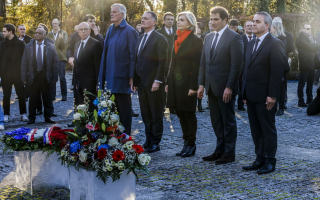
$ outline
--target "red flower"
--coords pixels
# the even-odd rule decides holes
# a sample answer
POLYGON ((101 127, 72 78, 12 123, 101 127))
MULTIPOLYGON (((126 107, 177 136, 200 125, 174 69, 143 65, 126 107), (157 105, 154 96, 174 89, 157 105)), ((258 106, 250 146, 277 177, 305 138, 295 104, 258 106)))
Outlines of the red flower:
POLYGON ((102 160, 106 157, 107 153, 106 149, 105 148, 101 148, 97 153, 98 158, 101 160, 102 160))
POLYGON ((87 145, 90 144, 90 140, 85 142, 84 141, 83 145, 87 145))
POLYGON ((137 154, 140 154, 144 152, 144 150, 142 146, 140 145, 132 145, 133 148, 137 154))
POLYGON ((122 151, 118 150, 116 150, 113 154, 112 156, 115 162, 116 161, 120 161, 121 159, 121 161, 125 159, 125 157, 126 157, 122 151))

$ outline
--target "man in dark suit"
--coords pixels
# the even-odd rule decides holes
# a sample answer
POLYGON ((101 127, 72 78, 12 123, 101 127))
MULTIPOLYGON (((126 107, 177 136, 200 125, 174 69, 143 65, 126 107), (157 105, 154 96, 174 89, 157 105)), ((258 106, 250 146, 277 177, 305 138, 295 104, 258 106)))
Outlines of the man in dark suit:
POLYGON ((36 115, 36 108, 38 104, 38 99, 41 92, 44 108, 44 115, 46 123, 56 123, 51 120, 52 111, 50 93, 50 84, 57 82, 58 78, 58 56, 55 50, 55 45, 45 41, 46 34, 45 30, 38 28, 35 33, 35 39, 27 45, 24 51, 21 68, 21 78, 25 85, 28 84, 29 88, 29 94, 30 98, 29 103, 29 119, 28 124, 32 124, 35 123, 36 115))
POLYGON ((145 31, 144 35, 139 37, 138 39, 136 51, 136 61, 134 77, 132 88, 134 92, 138 91, 141 113, 145 127, 146 141, 143 146, 146 150, 146 152, 153 152, 161 150, 159 144, 161 140, 163 132, 163 100, 165 76, 164 72, 165 70, 167 59, 167 41, 163 35, 155 31, 155 26, 157 22, 157 16, 154 12, 148 11, 143 14, 141 22, 142 27, 145 31))
POLYGON ((311 25, 307 23, 304 23, 301 28, 302 28, 300 32, 296 41, 296 46, 298 50, 299 61, 300 79, 298 85, 298 99, 299 97, 298 106, 301 107, 307 107, 307 104, 311 103, 313 99, 313 90, 314 74, 316 66, 316 55, 317 51, 320 51, 320 44, 316 43, 311 33, 311 25), (307 100, 305 103, 304 97, 304 93, 303 91, 305 86, 305 82, 307 82, 306 92, 307 94, 307 100))
POLYGON ((211 23, 215 32, 211 33, 206 36, 202 52, 202 55, 199 72, 199 81, 198 98, 202 98, 204 93, 204 87, 206 91, 207 96, 208 94, 211 122, 217 138, 217 145, 213 154, 209 156, 203 157, 203 161, 215 161, 216 164, 223 164, 233 162, 235 161, 235 148, 237 136, 237 126, 234 108, 235 99, 238 89, 238 83, 242 65, 243 53, 243 43, 240 35, 229 29, 227 25, 228 19, 228 11, 222 7, 218 6, 211 9, 210 23, 211 23))
POLYGON ((32 38, 29 36, 24 33, 26 33, 26 29, 25 25, 22 24, 18 26, 19 38, 18 36, 19 40, 26 42, 24 43, 27 44, 31 41, 32 38))
MULTIPOLYGON (((165 36, 168 44, 168 49, 167 64, 165 70, 165 76, 167 76, 168 75, 169 67, 171 60, 171 54, 174 44, 174 38, 176 34, 177 29, 176 28, 174 25, 174 17, 173 13, 169 12, 168 12, 164 14, 163 20, 163 24, 165 24, 161 27, 163 28, 156 30, 160 33, 165 36)), ((165 93, 164 98, 164 106, 166 106, 167 99, 167 95, 165 93)), ((170 112, 171 114, 175 114, 176 113, 174 109, 172 108, 170 108, 170 112)))
MULTIPOLYGON (((78 32, 81 38, 81 41, 77 42, 75 46, 74 57, 75 58, 74 63, 75 84, 78 96, 79 104, 84 104, 84 90, 90 92, 95 95, 97 94, 97 88, 99 71, 102 54, 102 46, 100 42, 90 37, 90 28, 88 23, 83 22, 78 25, 78 32)), ((91 95, 87 95, 90 101, 89 104, 89 112, 93 112, 95 107, 93 103, 95 97, 91 95)))
POLYGON ((285 48, 283 43, 269 33, 272 23, 272 19, 268 13, 264 12, 259 12, 254 16, 253 23, 253 32, 256 36, 256 38, 248 43, 245 55, 246 56, 242 90, 244 101, 247 105, 250 125, 253 140, 255 147, 256 158, 252 165, 244 166, 243 169, 248 170, 258 170, 258 174, 262 174, 269 173, 275 170, 276 159, 275 156, 277 148, 277 131, 275 125, 275 114, 277 110, 275 104, 280 94, 283 73, 286 66, 286 61, 285 48))

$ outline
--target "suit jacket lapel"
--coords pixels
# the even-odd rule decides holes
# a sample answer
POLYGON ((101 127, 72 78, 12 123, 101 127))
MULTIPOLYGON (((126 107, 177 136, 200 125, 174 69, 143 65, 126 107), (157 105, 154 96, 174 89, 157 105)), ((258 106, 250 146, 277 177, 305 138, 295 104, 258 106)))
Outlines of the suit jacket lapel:
MULTIPOLYGON (((142 47, 144 48, 139 51, 142 51, 143 51, 148 44, 152 39, 154 36, 156 30, 153 30, 153 31, 145 43, 146 44, 142 47)), ((142 53, 143 52, 141 52, 141 53, 142 53)))
POLYGON ((213 54, 214 54, 211 61, 212 62, 217 54, 217 53, 220 49, 220 48, 226 39, 229 34, 229 30, 227 27, 224 32, 219 40, 219 41, 215 49, 213 54))
POLYGON ((74 57, 75 59, 75 63, 79 61, 78 60, 77 53, 80 46, 81 41, 78 43, 76 43, 75 50, 74 55, 75 53, 74 57))
MULTIPOLYGON (((270 38, 271 36, 269 32, 267 36, 266 36, 257 50, 252 56, 252 58, 250 63, 251 65, 251 63, 256 57, 259 53, 263 47, 267 42, 270 38)), ((256 38, 255 41, 256 43, 256 38)))
POLYGON ((137 43, 135 54, 135 57, 137 57, 139 47, 143 37, 143 35, 139 37, 137 43))
POLYGON ((82 61, 83 55, 86 55, 86 51, 87 51, 91 43, 92 38, 90 37, 85 45, 83 50, 82 55, 79 60, 79 63, 81 59, 82 61))
POLYGON ((206 54, 205 57, 206 55, 206 60, 212 61, 210 59, 211 46, 213 41, 212 41, 214 37, 214 34, 212 34, 208 33, 211 34, 207 37, 206 38, 206 47, 205 47, 206 49, 204 53, 206 54))

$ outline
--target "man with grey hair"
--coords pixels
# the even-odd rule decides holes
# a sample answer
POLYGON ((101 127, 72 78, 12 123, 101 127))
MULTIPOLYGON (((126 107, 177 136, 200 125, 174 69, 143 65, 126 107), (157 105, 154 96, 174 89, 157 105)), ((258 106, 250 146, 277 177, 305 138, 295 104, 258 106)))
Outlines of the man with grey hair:
POLYGON ((31 39, 33 38, 27 35, 26 34, 26 29, 25 25, 22 24, 18 26, 18 29, 19 37, 18 37, 20 41, 24 41, 26 45, 27 44, 31 41, 31 39))
POLYGON ((244 102, 247 104, 248 114, 253 141, 255 146, 256 159, 251 165, 242 167, 246 170, 258 170, 258 174, 265 174, 275 171, 276 159, 275 157, 277 148, 277 132, 275 124, 275 115, 277 108, 275 104, 280 92, 282 77, 285 67, 286 58, 284 46, 282 42, 274 37, 269 33, 272 23, 272 19, 268 13, 264 12, 257 12, 253 19, 253 32, 256 36, 256 38, 248 43, 245 54, 245 66, 243 74, 243 80, 242 91, 244 102))
POLYGON ((126 14, 126 9, 124 5, 120 4, 113 4, 111 7, 111 22, 113 23, 108 29, 106 36, 99 74, 99 87, 103 90, 106 86, 115 96, 115 101, 119 114, 121 123, 125 128, 125 133, 129 135, 131 134, 132 117, 131 106, 131 94, 132 92, 130 88, 133 82, 135 62, 135 53, 138 34, 133 27, 127 24, 125 20, 126 14))

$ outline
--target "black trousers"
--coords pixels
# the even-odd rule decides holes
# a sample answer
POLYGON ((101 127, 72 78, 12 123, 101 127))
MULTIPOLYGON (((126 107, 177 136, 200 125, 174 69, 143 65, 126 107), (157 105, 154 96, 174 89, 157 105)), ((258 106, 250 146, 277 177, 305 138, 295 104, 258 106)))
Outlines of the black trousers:
POLYGON ((195 112, 191 112, 181 111, 176 109, 176 112, 179 119, 180 123, 182 129, 184 142, 186 142, 188 146, 194 146, 196 141, 197 123, 196 113, 195 112))
POLYGON ((308 105, 307 112, 308 115, 316 115, 320 113, 320 96, 317 95, 313 101, 308 105))
POLYGON ((209 87, 208 94, 209 104, 211 121, 215 134, 217 138, 217 145, 215 151, 218 154, 222 154, 235 155, 235 148, 237 137, 237 126, 234 108, 235 100, 235 96, 232 96, 232 100, 227 103, 223 102, 222 97, 218 97, 213 94, 209 87))
POLYGON ((18 74, 6 73, 2 75, 2 79, 3 99, 3 103, 4 115, 9 115, 10 113, 10 99, 12 92, 12 85, 14 85, 16 92, 18 96, 20 114, 26 114, 26 108, 25 95, 25 91, 24 84, 22 83, 20 74, 18 74))
POLYGON ((287 99, 287 73, 284 73, 282 80, 282 82, 280 92, 280 98, 278 100, 279 105, 279 109, 283 109, 282 110, 286 107, 285 106, 287 99))
POLYGON ((52 102, 50 96, 50 89, 49 91, 50 86, 47 82, 44 72, 38 72, 40 73, 36 74, 33 80, 33 84, 29 86, 29 119, 35 119, 36 117, 36 111, 40 94, 42 95, 42 99, 44 108, 44 117, 46 118, 50 118, 51 116, 51 106, 52 102))
POLYGON ((277 109, 275 105, 269 112, 267 109, 265 103, 255 103, 248 101, 247 102, 248 114, 252 136, 255 147, 256 160, 260 162, 265 162, 269 164, 275 164, 276 162, 275 156, 277 149, 277 132, 275 124, 275 114, 277 109))
POLYGON ((154 144, 158 145, 160 143, 163 133, 163 95, 165 95, 164 88, 163 84, 160 84, 160 87, 158 91, 152 92, 151 91, 151 87, 149 88, 145 88, 141 83, 138 88, 139 101, 140 105, 141 113, 143 121, 145 125, 145 128, 146 140, 154 144))
POLYGON ((237 100, 238 108, 240 108, 244 107, 244 105, 242 93, 241 87, 242 83, 242 75, 239 79, 238 88, 238 98, 237 100))
MULTIPOLYGON (((42 111, 42 97, 40 93, 38 97, 38 102, 36 110, 38 111, 42 111)), ((51 102, 50 100, 51 104, 50 105, 51 114, 55 113, 54 112, 54 109, 53 102, 50 97, 51 102)), ((50 93, 51 95, 51 91, 49 87, 50 93)))
MULTIPOLYGON (((97 108, 93 103, 96 98, 97 97, 93 96, 94 95, 97 95, 97 91, 87 91, 90 92, 93 94, 93 95, 86 94, 88 95, 86 95, 89 99, 90 100, 89 105, 89 113, 93 113, 94 109, 98 109, 97 108)), ((78 88, 77 94, 78 98, 78 102, 79 104, 77 105, 84 104, 84 92, 81 88, 79 90, 78 88)))
POLYGON ((307 101, 308 103, 312 101, 313 100, 312 89, 313 91, 314 73, 314 69, 310 69, 310 70, 301 71, 300 74, 300 79, 298 85, 298 93, 299 103, 304 103, 304 95, 303 90, 305 86, 305 82, 307 82, 306 95, 307 93, 307 101))
POLYGON ((133 114, 132 107, 131 98, 131 94, 123 94, 115 93, 115 101, 119 115, 121 124, 123 125, 125 129, 124 133, 131 135, 132 117, 132 112, 133 114))

